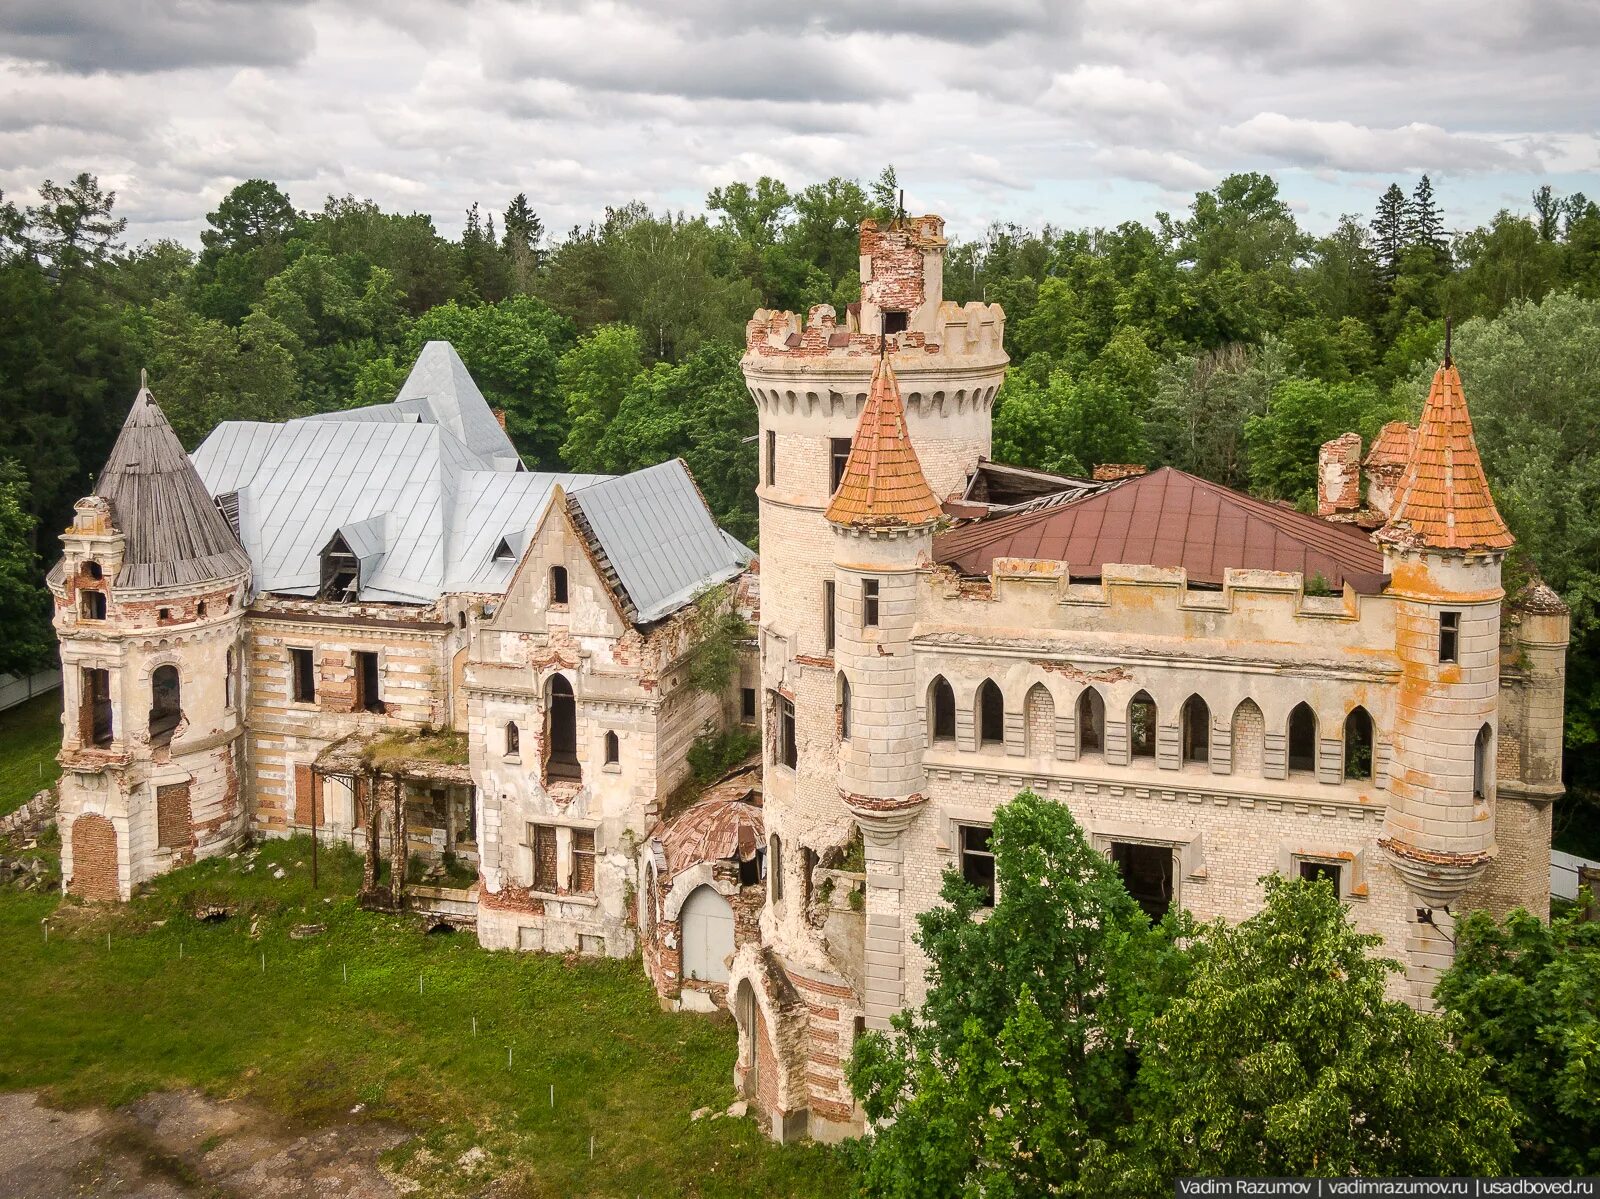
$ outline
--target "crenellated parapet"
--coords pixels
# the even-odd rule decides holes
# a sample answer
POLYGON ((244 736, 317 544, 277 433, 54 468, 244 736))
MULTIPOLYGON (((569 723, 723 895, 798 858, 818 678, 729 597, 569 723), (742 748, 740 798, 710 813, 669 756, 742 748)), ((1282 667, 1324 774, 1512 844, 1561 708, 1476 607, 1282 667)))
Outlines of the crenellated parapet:
POLYGON ((877 358, 886 337, 897 370, 915 369, 915 360, 922 355, 1004 360, 1003 342, 1005 314, 1000 305, 972 301, 962 305, 941 301, 926 329, 911 328, 882 335, 875 328, 863 329, 859 312, 848 313, 842 325, 832 304, 814 305, 804 317, 788 311, 758 309, 746 327, 746 348, 751 358, 793 360, 877 358))

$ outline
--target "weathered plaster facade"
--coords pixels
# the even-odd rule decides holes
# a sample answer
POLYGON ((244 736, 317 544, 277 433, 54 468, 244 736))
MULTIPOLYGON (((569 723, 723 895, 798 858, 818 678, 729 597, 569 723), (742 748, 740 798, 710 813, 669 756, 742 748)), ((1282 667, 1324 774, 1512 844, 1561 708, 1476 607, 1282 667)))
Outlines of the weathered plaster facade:
MULTIPOLYGON (((1549 802, 1560 792, 1560 719, 1568 616, 1547 588, 1503 595, 1498 533, 1461 546, 1433 544, 1425 514, 1405 522, 1430 485, 1391 463, 1396 445, 1410 453, 1417 431, 1389 428, 1375 467, 1379 525, 1393 515, 1402 534, 1381 541, 1383 575, 1332 589, 1300 572, 1228 567, 1214 585, 1145 558, 1100 566, 997 556, 984 574, 968 576, 940 562, 933 535, 944 522, 843 502, 846 492, 905 495, 905 480, 846 481, 834 497, 830 441, 883 425, 873 372, 899 378, 900 427, 935 497, 956 497, 988 448, 989 401, 1004 372, 999 310, 937 306, 938 221, 920 217, 888 231, 863 226, 861 331, 835 332, 831 310, 814 309, 803 330, 792 315, 757 312, 744 365, 762 425, 762 571, 770 586, 761 621, 769 886, 760 944, 739 949, 730 982, 741 1033, 736 1080, 779 1135, 846 1136, 862 1127, 841 1072, 856 1035, 923 999, 925 960, 911 938, 915 915, 936 903, 943 871, 970 863, 996 808, 1026 786, 1068 805, 1094 842, 1117 860, 1152 864, 1163 894, 1203 918, 1241 919, 1259 908, 1265 874, 1330 873, 1359 927, 1378 933, 1407 970, 1395 991, 1423 1007, 1451 953, 1452 922, 1466 908, 1548 907, 1549 802), (865 842, 865 904, 853 927, 813 920, 817 887, 854 829, 865 842), (878 309, 909 308, 912 315, 879 364, 878 309), (894 303, 874 306, 874 289, 891 279, 894 303)), ((1363 507, 1359 438, 1331 443, 1321 465, 1324 516, 1346 520, 1340 537, 1364 537, 1349 516, 1363 507)), ((1488 503, 1455 477, 1429 503, 1488 503)))

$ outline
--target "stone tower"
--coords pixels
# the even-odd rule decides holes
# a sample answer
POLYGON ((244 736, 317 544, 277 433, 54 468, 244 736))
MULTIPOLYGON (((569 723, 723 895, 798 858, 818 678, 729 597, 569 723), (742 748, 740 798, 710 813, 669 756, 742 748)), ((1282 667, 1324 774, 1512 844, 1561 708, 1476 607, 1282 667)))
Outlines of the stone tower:
POLYGON ((60 818, 64 886, 88 899, 127 899, 135 885, 170 868, 231 848, 246 829, 247 815, 240 787, 243 701, 242 626, 251 570, 249 558, 204 486, 149 390, 142 386, 93 494, 77 502, 73 524, 62 534, 63 560, 50 576, 62 665, 64 703, 60 818))
POLYGON ((1478 884, 1496 854, 1495 790, 1500 698, 1501 561, 1515 542, 1493 503, 1478 452, 1459 374, 1448 356, 1434 377, 1408 461, 1398 483, 1386 525, 1377 533, 1395 602, 1396 650, 1402 673, 1397 695, 1390 781, 1392 795, 1382 845, 1415 899, 1414 923, 1407 947, 1407 976, 1415 1002, 1426 1005, 1438 977, 1453 959, 1453 918, 1448 910, 1478 884))
MULTIPOLYGON (((928 542, 927 507, 962 490, 969 472, 991 449, 991 408, 1006 367, 1000 306, 943 301, 943 221, 932 215, 861 224, 861 301, 840 318, 829 304, 814 306, 805 317, 760 309, 748 325, 743 371, 759 413, 762 606, 760 633, 764 726, 768 901, 762 916, 763 941, 773 953, 736 960, 730 993, 741 1024, 741 1084, 767 1111, 779 1136, 808 1126, 814 1136, 849 1127, 857 1118, 840 1069, 855 1016, 866 1017, 866 977, 840 978, 838 962, 861 956, 831 954, 814 901, 818 864, 839 859, 857 830, 889 824, 844 795, 905 800, 918 793, 910 763, 892 779, 873 779, 868 750, 844 745, 838 724, 842 683, 836 662, 872 660, 871 677, 845 674, 854 693, 853 718, 888 720, 887 703, 903 704, 911 684, 905 659, 876 660, 877 650, 860 626, 866 581, 879 585, 877 638, 909 637, 914 566, 928 542), (873 531, 825 516, 847 472, 861 468, 857 439, 880 436, 883 453, 895 435, 883 436, 885 420, 911 445, 922 494, 904 532, 873 531), (810 1035, 792 1013, 810 1002, 837 1013, 829 1030, 839 1053, 813 1058, 810 1035)), ((916 707, 898 717, 904 737, 920 728, 916 707)))

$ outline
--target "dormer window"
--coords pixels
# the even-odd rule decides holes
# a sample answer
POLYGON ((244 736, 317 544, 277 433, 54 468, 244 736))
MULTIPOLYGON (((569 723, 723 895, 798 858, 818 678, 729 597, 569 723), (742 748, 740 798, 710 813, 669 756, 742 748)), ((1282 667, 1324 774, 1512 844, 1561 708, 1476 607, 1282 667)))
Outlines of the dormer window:
POLYGON ((335 600, 354 600, 359 590, 360 580, 359 561, 341 534, 335 534, 322 553, 321 586, 319 598, 335 600))
POLYGON ((497 562, 514 561, 516 556, 507 539, 502 538, 498 543, 494 552, 493 561, 497 562))

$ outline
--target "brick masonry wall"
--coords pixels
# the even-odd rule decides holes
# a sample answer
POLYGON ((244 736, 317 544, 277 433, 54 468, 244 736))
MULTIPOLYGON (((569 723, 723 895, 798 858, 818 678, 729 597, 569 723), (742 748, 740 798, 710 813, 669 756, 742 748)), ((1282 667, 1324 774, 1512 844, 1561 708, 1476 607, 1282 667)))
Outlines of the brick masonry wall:
POLYGON ((73 820, 71 831, 72 855, 71 873, 67 881, 67 890, 90 901, 116 901, 119 897, 117 835, 111 821, 95 813, 86 813, 73 820))

